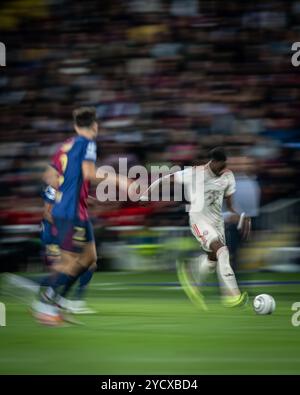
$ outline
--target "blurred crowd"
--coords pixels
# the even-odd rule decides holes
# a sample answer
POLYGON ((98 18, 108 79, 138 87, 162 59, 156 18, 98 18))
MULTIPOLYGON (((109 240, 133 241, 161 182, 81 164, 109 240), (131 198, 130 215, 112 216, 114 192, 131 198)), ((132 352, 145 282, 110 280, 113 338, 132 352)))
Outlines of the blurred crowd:
MULTIPOLYGON (((255 180, 260 191, 260 202, 255 202, 254 207, 283 198, 299 197, 300 128, 300 69, 291 65, 292 43, 299 40, 300 20, 300 1, 264 0, 253 2, 230 0, 23 0, 1 1, 0 20, 1 41, 5 43, 7 52, 7 66, 0 69, 0 110, 0 197, 1 223, 39 222, 42 204, 39 196, 41 185, 41 174, 58 144, 73 133, 71 113, 75 106, 90 105, 96 106, 101 128, 98 144, 99 164, 117 165, 119 157, 127 157, 130 165, 192 165, 205 162, 208 149, 220 145, 226 147, 230 155, 230 165, 237 175, 255 180)), ((144 221, 153 208, 137 208, 122 204, 105 204, 93 207, 93 212, 104 220, 117 217, 116 224, 124 210, 127 219, 131 215, 144 221)), ((159 214, 147 220, 156 224, 168 224, 176 209, 172 206, 157 205, 159 214)))

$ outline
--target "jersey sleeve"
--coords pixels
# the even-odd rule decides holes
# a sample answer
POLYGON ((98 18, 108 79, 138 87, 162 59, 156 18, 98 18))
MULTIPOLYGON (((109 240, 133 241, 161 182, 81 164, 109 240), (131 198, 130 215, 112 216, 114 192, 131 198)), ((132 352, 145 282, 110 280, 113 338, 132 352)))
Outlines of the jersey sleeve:
POLYGON ((53 204, 55 203, 55 199, 56 191, 51 185, 47 186, 43 192, 43 197, 44 201, 48 203, 53 204))
POLYGON ((50 166, 54 168, 57 172, 60 172, 61 170, 60 166, 61 167, 59 159, 60 153, 60 151, 57 151, 51 159, 50 166))
POLYGON ((228 197, 234 194, 236 190, 236 184, 234 176, 232 172, 229 172, 227 178, 228 176, 228 185, 226 189, 225 190, 225 197, 228 197))
POLYGON ((91 141, 87 143, 84 148, 83 161, 90 161, 95 163, 97 158, 97 150, 96 143, 93 141, 91 141))

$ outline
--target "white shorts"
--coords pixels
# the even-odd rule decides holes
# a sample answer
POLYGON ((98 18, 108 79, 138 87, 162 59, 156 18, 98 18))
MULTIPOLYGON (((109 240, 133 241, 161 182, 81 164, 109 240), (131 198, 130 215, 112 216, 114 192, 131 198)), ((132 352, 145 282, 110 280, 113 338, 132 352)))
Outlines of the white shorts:
POLYGON ((210 244, 216 240, 220 240, 225 246, 225 233, 223 224, 215 225, 208 221, 205 217, 193 214, 195 215, 190 215, 190 224, 191 230, 193 234, 200 243, 203 250, 207 252, 211 252, 210 248, 210 244))

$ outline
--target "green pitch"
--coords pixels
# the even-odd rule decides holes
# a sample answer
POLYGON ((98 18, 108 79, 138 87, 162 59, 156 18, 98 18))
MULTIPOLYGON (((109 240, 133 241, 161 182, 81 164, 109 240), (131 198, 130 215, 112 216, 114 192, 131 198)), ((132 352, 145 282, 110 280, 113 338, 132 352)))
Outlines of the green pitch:
MULTIPOLYGON (((175 273, 98 273, 94 278, 90 288, 88 299, 89 304, 99 312, 95 315, 78 317, 83 325, 55 328, 44 327, 34 322, 25 305, 10 297, 0 295, 0 300, 6 304, 7 314, 7 327, 0 327, 0 374, 300 374, 300 326, 294 327, 291 323, 292 312, 291 307, 294 302, 300 302, 300 284, 262 286, 242 286, 243 290, 248 290, 252 302, 254 294, 269 293, 275 297, 277 304, 276 312, 270 316, 256 316, 252 308, 229 310, 221 307, 218 298, 218 290, 215 286, 204 289, 209 309, 208 313, 197 310, 189 301, 181 289, 176 286, 177 279, 175 273)), ((300 281, 300 274, 275 274, 266 273, 239 276, 239 280, 256 281, 300 281)))

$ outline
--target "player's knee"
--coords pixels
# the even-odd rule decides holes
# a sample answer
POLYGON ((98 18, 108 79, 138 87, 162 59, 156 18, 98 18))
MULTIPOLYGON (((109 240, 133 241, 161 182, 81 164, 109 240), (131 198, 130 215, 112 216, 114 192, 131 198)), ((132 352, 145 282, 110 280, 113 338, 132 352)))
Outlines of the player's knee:
POLYGON ((77 272, 77 265, 73 263, 72 265, 70 264, 71 265, 62 264, 58 264, 53 267, 54 271, 58 273, 64 273, 71 276, 76 276, 77 272))
POLYGON ((78 263, 81 267, 86 268, 90 268, 94 266, 97 267, 97 255, 93 253, 91 254, 85 255, 85 256, 80 258, 78 261, 78 263))
POLYGON ((214 252, 209 252, 208 255, 208 260, 211 261, 217 261, 216 253, 214 252))
POLYGON ((214 255, 216 258, 218 252, 221 248, 225 247, 223 243, 219 240, 216 240, 212 241, 210 245, 210 249, 213 256, 214 255))
POLYGON ((88 263, 89 267, 93 267, 97 268, 97 256, 96 252, 91 252, 93 253, 89 254, 88 259, 88 263))
POLYGON ((95 272, 96 271, 98 266, 97 265, 97 261, 96 260, 93 262, 92 263, 89 267, 89 270, 95 272))

